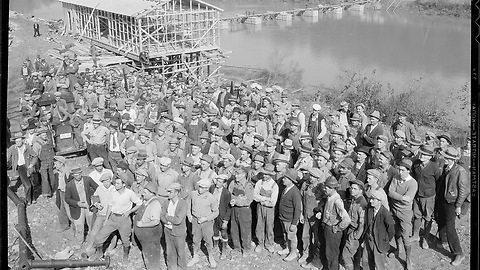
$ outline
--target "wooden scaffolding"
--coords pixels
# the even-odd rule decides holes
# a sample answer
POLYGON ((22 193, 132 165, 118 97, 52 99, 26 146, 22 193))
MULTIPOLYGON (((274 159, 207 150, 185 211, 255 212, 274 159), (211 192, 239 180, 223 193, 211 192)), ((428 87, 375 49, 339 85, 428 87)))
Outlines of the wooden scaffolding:
POLYGON ((140 64, 146 69, 159 69, 166 77, 183 72, 194 74, 199 78, 213 75, 212 73, 217 71, 220 63, 224 57, 220 49, 219 28, 220 8, 199 0, 59 0, 62 2, 67 31, 89 40, 97 46, 127 57, 140 64))

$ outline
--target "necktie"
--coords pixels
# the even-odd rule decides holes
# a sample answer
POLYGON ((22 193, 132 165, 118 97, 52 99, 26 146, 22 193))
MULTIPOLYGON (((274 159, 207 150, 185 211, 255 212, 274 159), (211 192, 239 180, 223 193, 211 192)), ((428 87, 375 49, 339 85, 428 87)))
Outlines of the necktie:
POLYGON ((114 149, 117 148, 117 144, 116 135, 115 137, 116 133, 115 133, 113 134, 112 135, 112 142, 113 140, 112 144, 112 148, 114 149))

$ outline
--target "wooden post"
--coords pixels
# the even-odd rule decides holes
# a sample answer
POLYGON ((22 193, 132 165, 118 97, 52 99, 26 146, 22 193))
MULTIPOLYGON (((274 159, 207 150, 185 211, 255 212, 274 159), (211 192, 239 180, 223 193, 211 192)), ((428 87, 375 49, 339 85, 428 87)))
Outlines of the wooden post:
POLYGON ((90 22, 93 16, 93 14, 100 3, 98 3, 93 9, 86 24, 85 25, 85 26, 80 35, 78 40, 76 41, 79 42, 82 37, 83 37, 84 33, 90 22))

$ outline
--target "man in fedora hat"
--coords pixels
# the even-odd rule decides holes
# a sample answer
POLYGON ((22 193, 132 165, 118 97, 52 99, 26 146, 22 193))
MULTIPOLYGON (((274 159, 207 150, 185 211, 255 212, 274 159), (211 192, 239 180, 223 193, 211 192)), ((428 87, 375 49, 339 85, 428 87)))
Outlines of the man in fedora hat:
POLYGON ((167 188, 168 200, 163 203, 160 217, 164 227, 164 231, 166 247, 167 259, 166 263, 168 269, 186 269, 186 255, 185 251, 187 230, 186 222, 186 218, 188 210, 188 202, 181 198, 180 194, 182 187, 179 183, 172 183, 167 188))
POLYGON ((357 178, 355 176, 352 172, 352 169, 354 165, 353 159, 349 158, 344 158, 340 163, 338 167, 338 181, 339 185, 337 189, 337 193, 340 194, 341 198, 346 200, 349 196, 349 183, 357 178))
POLYGON ((382 124, 380 121, 381 116, 379 111, 374 111, 374 112, 370 114, 370 124, 367 125, 362 136, 363 142, 362 140, 362 145, 364 145, 368 147, 372 147, 376 145, 377 136, 382 135, 383 135, 383 129, 382 124))
POLYGON ((447 134, 443 134, 436 137, 439 141, 439 147, 435 149, 435 151, 434 162, 438 165, 441 170, 443 170, 445 166, 445 161, 443 153, 452 145, 452 141, 450 136, 447 134))
POLYGON ((147 153, 147 162, 153 161, 157 155, 157 148, 155 143, 150 140, 150 132, 144 129, 141 129, 138 134, 138 138, 135 142, 135 145, 139 150, 144 148, 147 153))
POLYGON ((390 134, 393 136, 397 130, 399 130, 403 131, 405 135, 405 139, 409 140, 416 135, 416 131, 415 128, 412 123, 408 122, 407 119, 408 115, 406 111, 401 110, 397 112, 397 120, 391 125, 390 130, 390 134))
POLYGON ((408 159, 404 159, 396 163, 399 173, 399 177, 394 177, 388 189, 388 194, 391 204, 391 209, 395 222, 395 240, 397 248, 389 254, 399 255, 400 251, 400 236, 403 241, 406 255, 406 270, 412 270, 411 253, 411 242, 410 238, 412 230, 413 206, 413 201, 418 189, 418 183, 410 174, 412 165, 412 161, 408 159))
POLYGON ((367 205, 367 201, 363 195, 364 191, 364 183, 358 179, 354 179, 349 182, 350 197, 347 201, 345 206, 348 214, 351 219, 351 221, 344 234, 345 244, 342 255, 346 270, 353 270, 354 266, 358 265, 357 260, 358 259, 357 255, 361 256, 360 252, 361 238, 364 232, 365 217, 365 213, 367 205))
POLYGON ((322 223, 323 236, 326 260, 327 261, 328 269, 339 269, 340 244, 341 244, 342 233, 350 224, 351 220, 347 212, 344 207, 343 201, 336 190, 339 185, 337 180, 334 176, 330 176, 324 183, 324 191, 326 195, 326 199, 324 199, 324 206, 322 212, 317 213, 317 218, 321 219, 322 223))
POLYGON ((287 261, 295 260, 298 256, 297 245, 298 244, 297 237, 297 226, 300 221, 302 206, 302 198, 299 190, 295 184, 298 183, 298 174, 296 170, 292 169, 288 169, 285 173, 282 179, 283 186, 286 187, 282 190, 278 204, 278 215, 282 225, 283 236, 286 244, 284 249, 278 252, 279 255, 288 255, 282 260, 287 261))
POLYGON ((250 207, 253 200, 254 192, 254 188, 251 182, 247 180, 247 173, 246 169, 241 167, 237 169, 235 176, 235 180, 230 183, 228 189, 232 196, 230 203, 232 207, 231 216, 231 234, 234 250, 241 251, 244 257, 247 257, 251 251, 251 235, 252 213, 250 207))
POLYGON ((421 241, 419 233, 422 222, 424 219, 424 226, 421 246, 425 249, 429 248, 428 240, 429 242, 430 232, 433 220, 432 220, 434 211, 436 191, 436 184, 441 174, 440 168, 431 160, 434 155, 434 147, 424 143, 419 150, 419 158, 414 160, 411 173, 413 178, 417 180, 418 186, 418 190, 413 203, 413 209, 414 213, 412 241, 421 241))
POLYGON ((273 164, 267 164, 263 169, 260 176, 261 180, 257 181, 255 185, 253 198, 257 203, 257 223, 255 233, 258 243, 257 247, 255 249, 256 252, 261 252, 264 247, 272 254, 274 251, 274 230, 273 232, 274 223, 275 205, 277 201, 279 190, 277 183, 273 179, 275 172, 273 164))
POLYGON ((70 174, 70 169, 66 165, 66 158, 62 156, 54 156, 54 172, 55 176, 54 181, 52 188, 55 188, 56 200, 56 204, 58 208, 57 214, 59 222, 61 228, 58 232, 62 232, 68 230, 72 221, 70 213, 70 209, 65 201, 65 192, 66 184, 70 174))
POLYGON ((456 219, 461 217, 462 209, 463 205, 470 195, 470 186, 468 174, 464 168, 456 163, 459 157, 458 151, 454 147, 449 147, 444 151, 442 151, 442 155, 445 161, 445 165, 442 174, 439 179, 437 192, 438 196, 437 201, 437 213, 436 218, 438 225, 439 236, 444 248, 447 241, 451 251, 455 257, 451 264, 457 266, 461 264, 465 256, 461 247, 456 227, 456 219))
POLYGON ((84 241, 84 227, 86 221, 88 228, 92 229, 92 224, 93 212, 89 211, 92 204, 91 198, 99 185, 88 176, 82 176, 82 170, 77 164, 71 171, 71 180, 67 182, 65 189, 65 201, 69 206, 72 219, 75 226, 75 235, 77 239, 77 246, 79 249, 84 241))
POLYGON ((93 129, 84 130, 81 134, 84 141, 90 145, 87 150, 91 160, 97 157, 101 157, 104 159, 104 163, 105 167, 110 168, 110 164, 108 162, 108 154, 106 146, 107 141, 107 137, 108 137, 110 133, 109 129, 105 127, 100 125, 102 121, 100 115, 96 114, 93 118, 93 129))
POLYGON ((308 169, 314 166, 314 161, 311 155, 313 150, 310 146, 306 145, 307 146, 302 146, 300 149, 300 154, 294 166, 294 169, 298 170, 303 169, 308 169))
POLYGON ((394 235, 395 231, 394 227, 395 223, 391 213, 385 206, 383 202, 387 201, 387 197, 383 191, 384 190, 378 190, 372 189, 367 194, 369 202, 369 206, 366 211, 365 216, 365 228, 363 238, 365 245, 363 256, 363 269, 376 270, 386 270, 386 257, 390 247, 390 242, 394 235))
POLYGON ((203 178, 198 183, 198 190, 193 191, 190 196, 188 203, 189 210, 187 213, 187 217, 192 224, 193 244, 193 258, 187 263, 187 267, 191 267, 201 260, 199 256, 201 240, 204 239, 207 250, 209 263, 212 268, 216 268, 216 263, 213 256, 213 229, 214 219, 219 215, 218 201, 208 190, 212 184, 211 180, 207 178, 203 178))
POLYGON ((356 176, 356 179, 358 179, 365 183, 366 181, 366 175, 367 170, 371 168, 370 162, 369 160, 370 152, 368 148, 364 146, 360 146, 355 148, 355 164, 352 169, 352 173, 356 176))
POLYGON ((149 182, 145 187, 143 194, 143 203, 139 208, 135 215, 133 229, 135 237, 140 244, 141 251, 144 264, 147 270, 151 270, 160 269, 161 265, 160 266, 161 250, 160 239, 162 235, 162 227, 160 223, 161 212, 163 210, 160 202, 156 196, 158 187, 154 182, 149 182))

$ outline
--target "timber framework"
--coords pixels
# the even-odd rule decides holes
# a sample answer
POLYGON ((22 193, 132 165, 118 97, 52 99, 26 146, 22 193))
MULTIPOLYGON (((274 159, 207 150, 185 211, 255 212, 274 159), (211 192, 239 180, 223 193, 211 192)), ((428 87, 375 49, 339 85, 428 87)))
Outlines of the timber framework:
POLYGON ((90 41, 93 45, 124 56, 139 64, 146 69, 157 69, 165 76, 169 77, 175 75, 186 73, 197 78, 211 77, 217 72, 224 57, 220 50, 219 23, 221 9, 215 6, 200 0, 58 0, 62 3, 67 32, 78 35, 82 38, 90 41))

